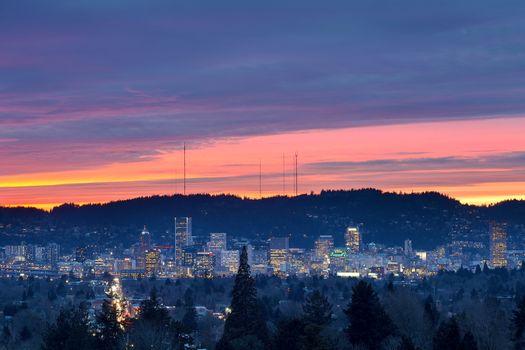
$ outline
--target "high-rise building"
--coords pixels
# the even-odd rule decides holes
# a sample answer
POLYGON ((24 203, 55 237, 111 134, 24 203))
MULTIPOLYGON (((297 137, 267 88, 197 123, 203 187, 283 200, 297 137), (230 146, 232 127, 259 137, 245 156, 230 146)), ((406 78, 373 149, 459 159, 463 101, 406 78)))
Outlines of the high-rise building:
POLYGON ((145 275, 149 277, 154 276, 158 271, 159 264, 160 260, 160 251, 156 249, 145 250, 145 275))
POLYGON ((315 253, 317 258, 322 259, 328 263, 329 261, 329 257, 330 253, 334 246, 334 240, 332 235, 321 235, 315 242, 315 253))
POLYGON ((222 251, 227 249, 227 234, 225 233, 210 233, 210 238, 208 243, 207 244, 208 250, 214 252, 222 251))
POLYGON ((330 272, 334 274, 338 272, 346 272, 349 267, 348 254, 348 250, 344 248, 335 248, 330 251, 330 272))
POLYGON ((289 274, 294 275, 305 275, 309 272, 308 269, 308 263, 307 265, 305 250, 300 248, 289 248, 289 274))
POLYGON ((60 245, 56 243, 49 243, 46 247, 46 252, 45 250, 46 258, 46 262, 52 266, 52 267, 56 267, 60 257, 60 245))
POLYGON ((250 249, 248 252, 250 262, 251 270, 253 274, 267 274, 268 270, 268 250, 259 248, 261 249, 253 249, 250 254, 250 249))
POLYGON ((270 240, 270 249, 269 253, 270 257, 270 264, 275 274, 282 274, 286 272, 286 265, 288 261, 289 245, 289 237, 271 237, 270 240))
POLYGON ((82 263, 86 261, 86 248, 84 247, 77 247, 75 250, 75 261, 82 263))
POLYGON ((490 258, 492 267, 503 267, 507 265, 507 228, 506 224, 500 223, 491 223, 490 228, 490 258))
POLYGON ((214 254, 211 252, 197 252, 195 256, 194 266, 193 271, 194 276, 197 277, 208 278, 212 278, 214 270, 213 268, 214 264, 214 254))
POLYGON ((141 231, 140 240, 140 249, 143 254, 148 250, 151 248, 151 236, 149 231, 148 231, 146 226, 144 226, 142 233, 141 231))
POLYGON ((413 254, 412 242, 410 239, 406 239, 404 242, 404 253, 406 257, 411 257, 415 254, 413 254))
POLYGON ((151 236, 145 225, 139 237, 139 245, 137 254, 136 258, 137 262, 137 267, 140 269, 145 269, 146 267, 146 253, 151 247, 151 236))
POLYGON ((25 245, 9 245, 4 247, 5 251, 6 257, 25 257, 26 255, 27 250, 27 246, 25 245))
POLYGON ((240 255, 238 250, 222 250, 220 253, 220 264, 221 268, 227 272, 229 274, 235 274, 238 272, 240 255))
POLYGON ((192 227, 192 217, 175 217, 175 243, 174 256, 177 266, 182 266, 183 255, 183 251, 185 247, 191 245, 192 227))
POLYGON ((346 248, 352 253, 357 253, 360 251, 362 242, 361 234, 358 227, 348 227, 345 234, 345 240, 346 248))

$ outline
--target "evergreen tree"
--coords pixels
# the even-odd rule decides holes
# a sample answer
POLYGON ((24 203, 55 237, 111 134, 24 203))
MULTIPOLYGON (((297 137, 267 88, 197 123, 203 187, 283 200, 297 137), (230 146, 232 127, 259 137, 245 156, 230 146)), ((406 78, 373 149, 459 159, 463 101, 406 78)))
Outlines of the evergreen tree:
POLYGON ((485 262, 483 266, 482 272, 486 274, 490 272, 490 270, 487 263, 485 262))
POLYGON ((172 349, 176 338, 174 335, 173 322, 167 310, 161 303, 157 295, 156 289, 152 288, 149 299, 144 300, 141 304, 141 309, 137 317, 131 326, 129 332, 129 336, 130 342, 135 349, 152 349, 163 350, 172 349))
POLYGON ((120 316, 117 310, 113 305, 111 300, 106 299, 103 303, 101 312, 97 316, 96 324, 97 332, 97 349, 104 350, 113 350, 122 348, 123 340, 123 330, 120 325, 118 319, 120 316))
POLYGON ((346 331, 350 341, 354 345, 363 345, 367 347, 371 350, 376 350, 380 348, 383 341, 388 337, 395 334, 395 327, 381 304, 377 295, 370 284, 362 280, 352 288, 352 299, 348 307, 345 312, 350 323, 346 331))
POLYGON ((433 339, 433 350, 441 350, 445 349, 450 350, 462 350, 462 344, 459 326, 456 317, 451 317, 451 318, 442 322, 439 327, 433 339))
POLYGON ((280 321, 278 325, 276 334, 273 340, 273 350, 302 350, 301 337, 302 339, 304 331, 305 325, 305 321, 298 319, 292 319, 290 320, 284 320, 280 321))
POLYGON ((400 343, 397 348, 397 350, 416 350, 416 348, 412 341, 409 337, 405 336, 402 336, 401 339, 400 343))
POLYGON ((439 320, 439 314, 438 310, 437 310, 433 299, 431 295, 430 295, 425 299, 424 306, 424 312, 425 318, 429 321, 433 328, 436 326, 439 320))
POLYGON ((198 326, 197 321, 197 315, 196 310, 194 306, 193 294, 190 288, 188 288, 185 293, 184 297, 185 301, 186 311, 183 317, 182 322, 187 329, 192 332, 196 331, 198 326))
POLYGON ((157 291, 155 287, 153 287, 150 292, 149 298, 143 301, 142 301, 139 314, 137 319, 161 323, 166 324, 170 322, 170 317, 168 312, 164 306, 161 303, 157 295, 157 291))
POLYGON ((7 349, 12 337, 11 333, 8 326, 6 325, 4 325, 2 331, 1 337, 0 339, 0 343, 7 349))
POLYGON ((197 319, 197 315, 196 310, 194 306, 191 306, 186 309, 186 313, 184 315, 182 319, 182 322, 186 328, 192 332, 196 331, 198 326, 197 319))
POLYGON ((32 333, 31 332, 27 326, 28 325, 24 325, 20 332, 19 333, 19 339, 23 342, 28 340, 32 337, 32 333))
POLYGON ((469 331, 467 331, 463 337, 461 346, 462 350, 476 350, 478 349, 477 342, 473 334, 469 331))
POLYGON ((511 320, 512 328, 512 339, 514 343, 514 350, 520 350, 525 349, 525 305, 525 296, 518 303, 517 308, 513 312, 513 316, 511 320))
POLYGON ((91 350, 95 347, 94 338, 91 330, 88 325, 87 312, 82 306, 76 309, 71 308, 61 310, 54 324, 49 325, 44 335, 42 347, 42 350, 91 350))
POLYGON ((216 349, 221 350, 226 350, 233 349, 232 341, 239 338, 252 336, 258 339, 262 344, 267 345, 268 341, 267 331, 265 322, 261 315, 260 308, 257 299, 257 292, 255 286, 255 281, 250 274, 250 267, 248 264, 248 259, 246 247, 243 247, 240 258, 240 262, 238 272, 236 276, 232 293, 231 312, 226 319, 223 336, 217 345, 216 349))
POLYGON ((307 323, 316 324, 320 326, 328 325, 331 321, 332 317, 332 305, 328 301, 326 297, 317 290, 315 290, 312 294, 307 297, 303 306, 304 319, 307 323))

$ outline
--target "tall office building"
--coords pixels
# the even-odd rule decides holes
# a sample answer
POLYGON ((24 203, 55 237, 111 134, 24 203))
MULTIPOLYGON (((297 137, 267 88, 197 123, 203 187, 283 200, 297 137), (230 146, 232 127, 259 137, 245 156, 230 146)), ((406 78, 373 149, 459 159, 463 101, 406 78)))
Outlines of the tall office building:
POLYGON ((158 271, 160 260, 160 251, 156 249, 145 250, 145 272, 146 276, 150 277, 155 275, 158 271))
POLYGON ((248 251, 250 263, 252 274, 266 274, 268 271, 268 250, 264 249, 253 249, 250 254, 250 250, 248 251))
POLYGON ((491 265, 495 268, 499 267, 503 267, 507 265, 507 228, 506 224, 500 223, 491 223, 490 228, 490 253, 491 265))
POLYGON ((46 255, 46 262, 52 266, 52 267, 56 267, 60 256, 60 245, 56 243, 49 243, 46 247, 45 253, 46 255))
POLYGON ((357 253, 360 251, 362 242, 361 234, 358 227, 348 227, 345 234, 345 240, 346 248, 352 253, 357 253))
POLYGON ((297 248, 289 248, 289 274, 294 275, 305 275, 309 272, 308 270, 307 257, 305 253, 305 249, 297 248))
POLYGON ((348 254, 348 250, 344 248, 335 248, 330 251, 330 263, 329 268, 331 273, 335 274, 338 272, 346 272, 349 267, 348 254))
POLYGON ((191 244, 192 228, 192 217, 175 217, 175 243, 174 256, 177 266, 182 266, 183 256, 183 249, 191 244))
POLYGON ((227 249, 227 234, 225 233, 210 233, 210 236, 209 241, 207 244, 208 250, 214 252, 222 251, 227 249))
POLYGON ((140 247, 141 253, 145 254, 145 251, 151 248, 151 236, 149 231, 148 231, 146 226, 144 226, 143 231, 142 231, 139 239, 140 243, 140 247))
POLYGON ((214 266, 214 254, 211 252, 197 252, 195 256, 193 271, 195 277, 209 278, 213 278, 214 266))
POLYGON ((222 250, 220 253, 220 264, 221 268, 229 274, 235 274, 238 272, 240 255, 238 250, 222 250))
POLYGON ((146 253, 151 247, 151 236, 145 225, 139 237, 139 245, 137 254, 136 258, 137 262, 137 267, 140 269, 145 269, 146 267, 146 253))
POLYGON ((329 262, 329 257, 330 253, 334 246, 334 240, 332 235, 321 235, 315 242, 315 253, 317 258, 322 259, 323 259, 323 261, 329 262))
POLYGON ((410 239, 406 239, 404 242, 404 253, 406 257, 412 257, 413 255, 412 241, 410 239))
POLYGON ((286 271, 286 265, 288 261, 289 245, 289 237, 271 237, 270 240, 269 254, 270 256, 270 264, 275 274, 284 274, 286 271))

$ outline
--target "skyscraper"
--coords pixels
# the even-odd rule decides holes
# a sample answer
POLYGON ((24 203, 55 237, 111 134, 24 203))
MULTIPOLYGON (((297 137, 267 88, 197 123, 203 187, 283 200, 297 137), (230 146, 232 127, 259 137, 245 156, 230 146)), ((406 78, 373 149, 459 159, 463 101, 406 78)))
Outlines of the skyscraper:
POLYGON ((210 238, 208 243, 207 244, 208 250, 214 252, 222 251, 227 249, 227 234, 225 233, 210 233, 210 238))
POLYGON ((490 226, 490 253, 491 265, 495 268, 499 267, 503 267, 507 265, 507 228, 506 224, 493 222, 490 226))
POLYGON ((184 248, 190 245, 191 241, 192 229, 192 217, 175 217, 175 243, 174 256, 177 266, 182 266, 183 252, 184 248))
POLYGON ((346 248, 352 253, 357 253, 360 251, 361 247, 361 234, 358 227, 348 227, 346 231, 345 238, 346 248))
POLYGON ((195 277, 212 278, 214 270, 213 265, 214 267, 214 254, 211 252, 197 252, 195 256, 193 272, 195 277))
POLYGON ((289 237, 271 237, 270 240, 270 265, 272 266, 274 274, 282 274, 286 272, 286 263, 288 262, 289 244, 289 237))
POLYGON ((404 242, 404 253, 406 257, 412 257, 413 255, 412 241, 410 239, 406 239, 404 242))
POLYGON ((140 250, 142 254, 144 254, 146 250, 150 249, 151 247, 151 236, 149 231, 148 231, 146 226, 144 226, 143 231, 142 231, 139 239, 140 243, 140 250))
POLYGON ((160 251, 156 249, 145 250, 145 272, 146 276, 150 277, 155 275, 158 271, 158 268, 160 260, 160 251))
POLYGON ((238 250, 222 250, 220 254, 220 264, 221 268, 225 270, 228 274, 235 274, 238 272, 239 264, 239 259, 240 255, 238 250))
POLYGON ((151 247, 151 236, 145 225, 139 237, 139 247, 137 257, 136 255, 137 267, 140 269, 145 269, 146 267, 146 253, 151 247))
POLYGON ((52 266, 52 267, 56 267, 60 256, 60 245, 56 243, 49 243, 46 247, 46 252, 45 250, 46 258, 46 262, 52 266))
POLYGON ((322 259, 327 263, 329 263, 329 256, 331 251, 334 246, 334 240, 332 235, 321 235, 315 242, 315 253, 317 258, 322 259))

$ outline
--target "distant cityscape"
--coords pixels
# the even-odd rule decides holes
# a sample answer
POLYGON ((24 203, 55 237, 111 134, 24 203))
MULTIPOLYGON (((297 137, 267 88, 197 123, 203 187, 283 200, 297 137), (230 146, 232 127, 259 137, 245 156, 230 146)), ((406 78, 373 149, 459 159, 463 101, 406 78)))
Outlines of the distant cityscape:
POLYGON ((281 277, 333 276, 344 277, 382 279, 388 276, 401 277, 407 280, 416 280, 434 275, 441 271, 456 271, 462 268, 474 271, 483 268, 519 268, 525 258, 524 250, 509 250, 507 243, 507 224, 494 222, 489 225, 489 242, 475 241, 453 241, 430 250, 420 250, 415 248, 412 240, 408 237, 402 246, 388 246, 373 242, 365 243, 364 225, 351 225, 344 231, 336 234, 343 236, 344 246, 337 246, 333 243, 341 238, 334 235, 319 235, 311 249, 298 248, 290 245, 290 240, 288 236, 274 237, 261 241, 230 237, 226 232, 212 232, 206 237, 192 235, 192 217, 175 217, 174 222, 173 245, 158 244, 146 226, 137 235, 136 243, 123 250, 105 248, 102 252, 96 245, 78 246, 73 250, 63 250, 57 242, 40 245, 21 243, 17 245, 7 245, 0 249, 0 273, 4 276, 55 276, 70 275, 76 278, 95 278, 107 274, 126 279, 153 278, 203 278, 226 277, 237 274, 240 252, 243 246, 247 247, 249 264, 254 275, 275 275, 281 277))

